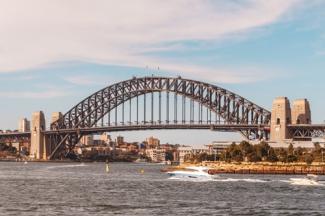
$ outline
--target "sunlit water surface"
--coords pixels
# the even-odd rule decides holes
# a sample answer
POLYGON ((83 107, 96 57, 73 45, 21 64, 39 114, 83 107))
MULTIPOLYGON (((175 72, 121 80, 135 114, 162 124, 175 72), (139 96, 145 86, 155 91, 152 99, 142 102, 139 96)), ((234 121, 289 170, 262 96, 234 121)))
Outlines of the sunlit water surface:
POLYGON ((322 184, 310 185, 299 182, 292 182, 289 178, 304 178, 300 176, 241 175, 223 175, 214 180, 204 182, 194 181, 172 180, 165 173, 159 172, 163 165, 126 163, 110 163, 110 173, 105 173, 105 163, 87 163, 83 164, 69 163, 29 163, 15 162, 7 163, 3 161, 0 165, 0 215, 290 215, 325 215, 325 188, 322 184), (143 169, 144 173, 139 172, 143 169))

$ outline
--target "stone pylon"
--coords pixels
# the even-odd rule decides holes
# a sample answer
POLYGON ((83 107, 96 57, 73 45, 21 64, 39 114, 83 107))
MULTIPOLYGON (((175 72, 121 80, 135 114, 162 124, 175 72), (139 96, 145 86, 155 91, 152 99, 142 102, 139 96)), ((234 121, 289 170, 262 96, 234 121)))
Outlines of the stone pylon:
POLYGON ((31 125, 31 140, 30 157, 35 158, 33 159, 46 159, 46 157, 44 158, 44 152, 46 156, 46 147, 45 137, 43 133, 44 130, 45 132, 46 127, 44 113, 41 111, 37 111, 39 112, 35 112, 32 114, 31 125))
MULTIPOLYGON (((48 157, 52 154, 55 147, 55 141, 53 141, 52 136, 51 138, 51 134, 50 136, 46 137, 46 154, 44 154, 44 158, 45 156, 48 160, 48 157)), ((61 112, 53 112, 51 116, 51 124, 59 120, 61 121, 63 116, 61 112)))
POLYGON ((289 132, 287 126, 289 124, 291 124, 291 112, 290 103, 287 97, 278 97, 273 101, 271 117, 271 133, 270 140, 274 142, 282 142, 286 139, 290 138, 289 132))
POLYGON ((311 112, 309 103, 307 99, 298 99, 293 102, 292 111, 292 115, 291 113, 292 119, 292 124, 311 124, 311 112))
POLYGON ((52 116, 51 120, 51 124, 58 120, 62 118, 63 116, 61 112, 53 112, 51 118, 52 116))

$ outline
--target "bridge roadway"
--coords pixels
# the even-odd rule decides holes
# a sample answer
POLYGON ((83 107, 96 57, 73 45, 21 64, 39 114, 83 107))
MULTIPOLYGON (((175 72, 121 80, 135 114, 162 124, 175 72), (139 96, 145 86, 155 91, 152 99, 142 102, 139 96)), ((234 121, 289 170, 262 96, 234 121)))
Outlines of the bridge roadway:
POLYGON ((10 139, 13 138, 30 138, 31 134, 31 132, 10 132, 8 133, 0 133, 0 140, 4 138, 10 139))
POLYGON ((223 131, 227 131, 252 130, 258 130, 269 129, 268 125, 257 125, 236 124, 238 125, 232 124, 221 125, 217 124, 133 124, 125 124, 123 125, 117 125, 101 127, 86 128, 70 129, 64 129, 45 131, 44 134, 52 134, 61 133, 65 134, 74 133, 88 134, 104 132, 126 131, 147 130, 153 130, 174 129, 194 129, 198 130, 205 129, 203 130, 223 131))
POLYGON ((325 124, 289 124, 291 125, 287 125, 289 132, 293 139, 297 140, 314 138, 317 137, 325 137, 325 124))
MULTIPOLYGON (((114 125, 108 126, 87 128, 69 129, 50 130, 44 131, 44 135, 59 134, 67 134, 76 133, 85 135, 89 134, 93 134, 105 132, 130 131, 146 130, 179 129, 189 129, 204 130, 221 131, 228 132, 244 130, 261 130, 270 131, 270 125, 255 125, 237 124, 239 125, 231 124, 190 124, 151 124, 134 124, 114 125)), ((291 135, 292 135, 293 139, 302 139, 316 137, 325 137, 325 124, 303 124, 295 125, 291 124, 287 126, 291 135)), ((0 141, 5 140, 29 139, 31 135, 31 132, 12 132, 10 133, 0 133, 0 141)))
MULTIPOLYGON (((180 129, 186 129, 205 130, 220 131, 229 132, 243 130, 269 130, 269 125, 261 125, 255 124, 257 125, 237 124, 226 124, 222 125, 218 124, 198 124, 200 123, 194 124, 153 124, 147 123, 149 124, 133 124, 115 125, 99 127, 69 129, 47 130, 43 132, 45 135, 58 134, 69 134, 73 133, 84 134, 84 135, 88 134, 92 134, 106 132, 129 131, 147 130, 180 129)), ((32 132, 11 132, 9 133, 0 133, 0 139, 13 139, 26 138, 30 138, 32 132)))

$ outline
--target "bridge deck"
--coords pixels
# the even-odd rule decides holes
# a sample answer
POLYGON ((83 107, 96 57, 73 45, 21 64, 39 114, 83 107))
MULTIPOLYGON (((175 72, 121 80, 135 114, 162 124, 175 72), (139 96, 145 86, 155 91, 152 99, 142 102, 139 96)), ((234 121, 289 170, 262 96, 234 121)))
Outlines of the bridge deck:
MULTIPOLYGON (((106 132, 127 131, 145 130, 180 129, 204 130, 227 131, 252 130, 268 130, 270 129, 269 125, 262 125, 254 124, 256 125, 237 124, 239 125, 231 124, 226 124, 222 125, 218 124, 151 124, 134 124, 116 125, 100 127, 70 129, 50 130, 44 131, 44 134, 53 134, 62 133, 66 134, 71 133, 79 133, 86 134, 106 132)), ((292 130, 296 130, 321 131, 325 131, 325 124, 303 124, 295 125, 291 124, 287 127, 292 130)), ((21 137, 30 137, 31 132, 12 132, 8 133, 0 133, 0 138, 21 137)))
POLYGON ((91 133, 110 132, 121 131, 142 130, 146 130, 179 129, 193 129, 200 130, 205 129, 205 130, 228 131, 233 131, 255 129, 255 130, 260 129, 267 129, 270 127, 266 125, 234 125, 228 124, 230 125, 207 124, 158 124, 154 125, 150 124, 146 125, 147 124, 141 124, 139 125, 122 125, 99 127, 88 128, 68 129, 64 129, 47 131, 43 132, 46 134, 67 133, 86 133, 84 134, 91 133))
POLYGON ((314 129, 325 129, 325 124, 291 124, 287 126, 290 128, 299 128, 314 129))

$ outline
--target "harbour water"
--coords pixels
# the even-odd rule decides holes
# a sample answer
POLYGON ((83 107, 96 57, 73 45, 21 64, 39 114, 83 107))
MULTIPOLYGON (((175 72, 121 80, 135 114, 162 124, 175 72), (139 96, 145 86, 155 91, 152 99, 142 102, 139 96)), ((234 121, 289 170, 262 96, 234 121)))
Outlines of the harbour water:
POLYGON ((0 166, 0 215, 291 215, 325 215, 325 188, 322 184, 312 185, 297 184, 291 181, 290 178, 303 178, 303 176, 239 175, 223 175, 214 180, 202 182, 194 181, 170 180, 165 173, 159 172, 163 165, 127 163, 111 163, 108 174, 105 169, 105 163, 87 163, 83 164, 69 163, 44 163, 2 162, 0 166))

